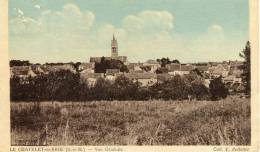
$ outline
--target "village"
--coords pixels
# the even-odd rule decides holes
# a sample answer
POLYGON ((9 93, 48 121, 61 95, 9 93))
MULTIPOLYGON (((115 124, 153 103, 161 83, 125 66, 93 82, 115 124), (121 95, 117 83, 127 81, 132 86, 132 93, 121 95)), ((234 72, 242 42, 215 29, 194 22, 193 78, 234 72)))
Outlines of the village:
POLYGON ((123 75, 127 78, 135 82, 139 81, 142 87, 146 87, 169 80, 176 75, 184 76, 190 74, 191 72, 195 72, 200 75, 203 80, 206 87, 209 87, 210 81, 213 79, 221 76, 224 83, 228 86, 230 91, 238 91, 243 89, 241 75, 243 72, 240 67, 244 63, 241 61, 234 61, 212 62, 190 63, 169 62, 169 60, 168 58, 159 59, 155 60, 151 59, 145 62, 133 63, 128 62, 127 56, 118 56, 118 44, 116 39, 114 35, 111 41, 111 57, 90 57, 89 62, 79 63, 75 66, 75 63, 56 63, 34 64, 29 63, 21 65, 10 65, 10 72, 11 78, 16 77, 21 78, 21 83, 26 83, 29 77, 35 77, 35 76, 63 70, 68 70, 74 73, 78 73, 80 75, 80 79, 89 86, 94 86, 99 78, 103 78, 112 82, 119 76, 123 75), (118 68, 107 68, 103 73, 95 71, 95 66, 103 60, 114 60, 119 61, 128 68, 124 71, 118 68), (168 61, 168 62, 162 64, 162 59, 168 61))
POLYGON ((259 90, 257 69, 259 64, 257 50, 259 46, 257 42, 257 4, 256 0, 203 0, 111 0, 107 1, 97 0, 9 0, 2 3, 6 9, 2 10, 6 28, 0 35, 4 35, 3 44, 1 69, 2 74, 0 78, 1 90, 2 111, 0 120, 2 135, 5 139, 0 142, 0 152, 9 151, 84 152, 163 151, 212 151, 216 152, 229 151, 256 151, 258 147, 258 139, 256 135, 259 131, 257 118, 259 90))

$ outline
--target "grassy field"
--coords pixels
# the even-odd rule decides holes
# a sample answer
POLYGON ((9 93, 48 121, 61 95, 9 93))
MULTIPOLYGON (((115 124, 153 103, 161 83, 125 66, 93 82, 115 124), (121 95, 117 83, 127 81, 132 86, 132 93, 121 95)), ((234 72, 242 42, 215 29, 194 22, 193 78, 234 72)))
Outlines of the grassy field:
POLYGON ((249 145, 251 136, 250 131, 250 99, 242 99, 235 96, 231 96, 226 99, 218 101, 120 101, 72 102, 63 103, 61 102, 41 102, 40 104, 20 102, 18 103, 11 103, 11 141, 12 145, 249 145))

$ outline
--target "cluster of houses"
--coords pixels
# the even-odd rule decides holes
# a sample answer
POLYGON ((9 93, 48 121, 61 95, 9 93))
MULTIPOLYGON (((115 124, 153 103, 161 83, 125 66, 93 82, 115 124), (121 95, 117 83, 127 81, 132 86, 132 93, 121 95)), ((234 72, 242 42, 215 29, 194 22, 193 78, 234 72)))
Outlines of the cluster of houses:
POLYGON ((174 63, 166 64, 164 68, 160 66, 162 65, 155 60, 149 60, 143 63, 128 63, 126 56, 118 56, 118 50, 117 41, 113 35, 113 39, 111 43, 111 57, 106 57, 106 59, 114 59, 121 60, 127 67, 129 72, 122 72, 118 69, 106 69, 106 73, 95 73, 95 63, 100 62, 101 57, 91 57, 90 62, 86 63, 82 63, 76 67, 69 63, 59 64, 35 64, 28 66, 14 66, 10 67, 11 77, 16 76, 21 78, 25 80, 29 77, 34 77, 41 74, 46 74, 57 71, 62 70, 69 70, 74 73, 79 73, 81 78, 82 82, 86 83, 90 86, 94 86, 99 78, 103 78, 108 80, 113 81, 119 76, 123 75, 131 80, 140 82, 142 86, 150 86, 156 83, 160 83, 166 81, 170 79, 176 75, 184 76, 190 73, 195 70, 200 72, 202 77, 205 81, 205 85, 208 87, 211 80, 217 77, 222 76, 225 84, 232 85, 241 85, 242 82, 241 75, 243 71, 239 67, 244 63, 240 61, 208 62, 210 63, 196 63, 182 64, 174 63), (162 72, 157 72, 159 70, 164 71, 162 72))
POLYGON ((11 66, 10 69, 10 76, 11 78, 15 77, 19 77, 21 83, 28 83, 28 78, 38 76, 36 75, 40 75, 49 74, 50 72, 54 72, 62 70, 69 70, 74 73, 76 73, 76 69, 74 68, 72 64, 42 64, 44 65, 36 64, 31 64, 33 65, 19 66, 11 66))
POLYGON ((207 65, 185 64, 177 64, 175 63, 167 64, 165 68, 167 72, 159 73, 156 71, 161 68, 160 63, 153 61, 154 62, 136 63, 128 63, 126 64, 128 68, 129 72, 128 73, 122 72, 118 69, 107 69, 105 73, 93 73, 94 70, 86 68, 80 72, 81 78, 90 85, 94 85, 97 79, 101 77, 111 81, 115 80, 118 76, 123 75, 131 80, 140 82, 142 86, 150 86, 156 83, 160 83, 164 81, 170 80, 173 76, 178 75, 183 76, 187 75, 193 71, 196 70, 200 72, 205 81, 205 85, 209 87, 210 80, 211 80, 222 75, 224 83, 231 85, 236 83, 241 84, 242 79, 241 75, 243 71, 238 67, 244 64, 240 61, 232 61, 221 63, 207 63, 207 65))
POLYGON ((71 63, 67 63, 60 65, 48 65, 50 64, 23 66, 16 66, 10 67, 10 71, 11 77, 16 76, 21 78, 25 80, 29 77, 34 77, 41 74, 45 74, 62 70, 69 70, 74 73, 79 72, 82 81, 87 83, 92 86, 95 85, 98 78, 103 78, 112 81, 114 81, 118 76, 123 75, 128 78, 134 81, 139 81, 143 86, 147 86, 152 85, 158 82, 166 81, 177 75, 183 76, 188 74, 192 71, 197 70, 201 73, 203 78, 208 82, 212 79, 217 77, 222 76, 225 83, 231 83, 229 84, 238 83, 242 82, 241 75, 243 71, 238 67, 244 64, 240 61, 232 61, 221 63, 209 63, 201 65, 191 64, 181 64, 173 63, 165 65, 166 72, 161 73, 157 73, 158 69, 162 68, 159 62, 149 60, 144 63, 125 63, 129 71, 128 73, 122 72, 118 69, 106 69, 106 73, 95 73, 95 62, 83 63, 80 64, 77 70, 71 63))

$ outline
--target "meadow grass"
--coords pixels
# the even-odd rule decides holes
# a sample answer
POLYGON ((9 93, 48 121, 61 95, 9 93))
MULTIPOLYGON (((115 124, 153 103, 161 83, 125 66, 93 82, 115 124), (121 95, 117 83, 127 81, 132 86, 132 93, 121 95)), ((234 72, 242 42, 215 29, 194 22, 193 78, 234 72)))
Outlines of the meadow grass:
POLYGON ((158 100, 144 101, 103 101, 81 102, 41 102, 39 105, 34 102, 23 102, 11 103, 11 144, 14 145, 105 145, 249 145, 251 136, 250 131, 250 99, 242 99, 236 96, 229 96, 228 98, 218 101, 162 101, 158 100))

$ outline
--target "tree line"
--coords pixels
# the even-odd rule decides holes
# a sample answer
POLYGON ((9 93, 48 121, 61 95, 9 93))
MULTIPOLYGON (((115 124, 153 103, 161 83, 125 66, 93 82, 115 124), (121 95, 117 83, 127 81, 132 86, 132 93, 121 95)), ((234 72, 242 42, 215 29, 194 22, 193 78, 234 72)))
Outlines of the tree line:
POLYGON ((10 79, 11 93, 11 100, 15 101, 76 101, 110 100, 149 100, 153 99, 172 100, 184 100, 188 99, 205 100, 217 100, 226 97, 228 93, 227 89, 222 82, 221 77, 212 81, 208 89, 204 84, 202 78, 195 73, 192 73, 184 77, 177 75, 170 80, 159 83, 155 83, 154 85, 147 87, 142 87, 139 81, 135 82, 123 76, 117 77, 114 82, 101 78, 97 80, 95 86, 91 87, 81 81, 79 73, 73 73, 68 70, 60 70, 62 71, 52 72, 46 75, 41 75, 34 77, 29 77, 26 83, 20 83, 22 80, 18 77, 14 77, 10 79))

